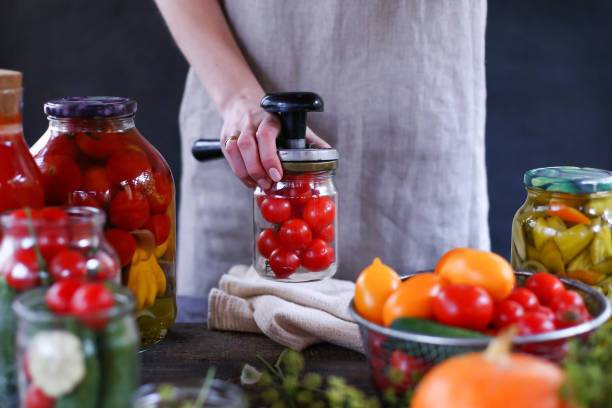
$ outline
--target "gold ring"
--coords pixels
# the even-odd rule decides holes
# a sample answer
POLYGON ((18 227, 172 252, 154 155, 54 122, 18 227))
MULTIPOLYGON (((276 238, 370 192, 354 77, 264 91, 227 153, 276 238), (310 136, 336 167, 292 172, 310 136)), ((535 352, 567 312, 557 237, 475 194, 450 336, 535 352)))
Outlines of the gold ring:
POLYGON ((233 135, 225 138, 225 140, 224 145, 226 149, 230 142, 235 141, 237 141, 240 135, 240 132, 238 132, 233 135))

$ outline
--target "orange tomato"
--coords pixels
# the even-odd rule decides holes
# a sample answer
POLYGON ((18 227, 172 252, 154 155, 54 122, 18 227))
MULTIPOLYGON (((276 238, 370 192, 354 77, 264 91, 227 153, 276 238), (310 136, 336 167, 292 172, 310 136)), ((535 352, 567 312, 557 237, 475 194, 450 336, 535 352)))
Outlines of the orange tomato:
POLYGON ((514 271, 510 264, 502 257, 494 253, 466 248, 456 248, 444 254, 439 261, 435 269, 435 273, 450 283, 457 284, 465 284, 478 286, 484 289, 492 296, 495 301, 499 301, 507 297, 512 290, 515 284, 515 278, 514 271))
POLYGON ((379 258, 375 258, 371 265, 370 265, 362 271, 356 282, 354 302, 356 310, 366 319, 377 324, 382 324, 383 320, 383 307, 387 299, 401 284, 401 279, 393 269, 382 263, 379 258))
POLYGON ((396 318, 404 317, 433 318, 432 304, 433 300, 443 286, 441 277, 432 273, 426 273, 417 275, 407 280, 400 285, 399 289, 392 294, 387 300, 383 309, 383 325, 390 326, 396 318))

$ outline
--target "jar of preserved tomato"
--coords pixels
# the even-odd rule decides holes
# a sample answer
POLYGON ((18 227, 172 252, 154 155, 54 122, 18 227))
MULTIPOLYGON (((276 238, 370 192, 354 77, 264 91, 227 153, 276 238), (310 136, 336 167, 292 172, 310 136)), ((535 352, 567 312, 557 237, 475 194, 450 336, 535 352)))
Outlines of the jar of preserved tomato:
POLYGON ((44 108, 49 120, 49 129, 32 149, 36 162, 41 170, 48 204, 67 204, 77 206, 93 206, 101 209, 107 213, 105 236, 118 253, 122 267, 122 282, 134 293, 139 327, 144 347, 162 339, 176 318, 175 282, 175 226, 176 218, 174 181, 168 165, 162 156, 135 127, 134 118, 137 108, 136 101, 120 97, 71 97, 47 102, 44 108))
POLYGON ((20 72, 0 69, 0 212, 25 207, 39 208, 44 205, 43 187, 41 181, 40 173, 30 154, 23 136, 21 111, 22 101, 22 76, 20 72))
POLYGON ((512 251, 511 255, 513 267, 518 270, 547 271, 565 277, 576 279, 600 288, 606 294, 612 293, 612 172, 605 170, 564 166, 540 168, 527 171, 524 176, 524 182, 527 192, 526 200, 516 213, 512 226, 512 251))
POLYGON ((278 151, 284 171, 284 178, 265 191, 258 186, 254 192, 254 226, 255 234, 254 267, 262 277, 289 282, 300 282, 318 280, 333 276, 337 269, 337 194, 333 179, 338 160, 338 152, 334 149, 324 149, 306 148, 306 111, 323 111, 323 100, 314 93, 290 93, 268 94, 263 99, 261 105, 266 111, 278 114, 281 122, 281 133, 277 141, 280 147, 278 151))
POLYGON ((15 352, 14 335, 16 328, 15 317, 11 308, 12 302, 19 294, 63 280, 72 279, 83 281, 105 281, 118 279, 120 268, 118 258, 103 236, 104 212, 90 207, 50 208, 39 210, 26 208, 7 213, 0 217, 3 237, 0 250, 0 406, 17 406, 10 400, 16 396, 15 379, 15 352))

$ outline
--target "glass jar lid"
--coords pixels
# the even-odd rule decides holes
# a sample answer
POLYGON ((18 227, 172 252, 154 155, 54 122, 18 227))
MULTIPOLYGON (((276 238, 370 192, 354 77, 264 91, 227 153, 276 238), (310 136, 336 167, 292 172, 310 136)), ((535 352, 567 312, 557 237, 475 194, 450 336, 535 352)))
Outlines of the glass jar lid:
POLYGON ((44 112, 49 116, 57 118, 107 118, 131 115, 135 114, 137 110, 137 101, 125 97, 105 96, 87 96, 85 97, 68 97, 52 100, 44 104, 44 112))
POLYGON ((607 192, 612 191, 612 171, 585 167, 561 166, 555 167, 547 167, 528 170, 524 175, 524 185, 529 188, 534 188, 552 192, 576 194, 607 192))

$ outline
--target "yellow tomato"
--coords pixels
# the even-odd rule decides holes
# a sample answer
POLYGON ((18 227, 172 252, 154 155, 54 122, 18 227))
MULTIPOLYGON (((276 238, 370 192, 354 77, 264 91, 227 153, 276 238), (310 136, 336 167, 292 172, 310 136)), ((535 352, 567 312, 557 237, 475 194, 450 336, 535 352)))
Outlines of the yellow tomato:
POLYGON ((393 269, 382 263, 380 259, 376 258, 369 266, 362 271, 356 282, 354 302, 357 311, 365 318, 370 321, 378 324, 382 324, 383 307, 387 298, 401 285, 401 279, 393 269))
POLYGON ((510 264, 502 257, 494 253, 466 248, 457 248, 448 252, 441 257, 435 269, 435 273, 450 283, 455 284, 467 284, 477 286, 486 290, 496 302, 508 297, 515 284, 515 278, 514 271, 510 264))
POLYGON ((434 298, 437 294, 442 286, 442 278, 432 273, 425 273, 410 278, 401 284, 398 290, 393 293, 387 300, 383 309, 383 325, 390 326, 396 318, 404 317, 433 318, 432 303, 434 298))

